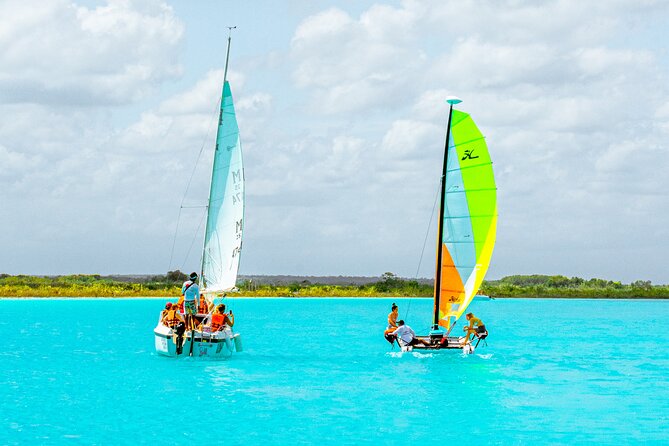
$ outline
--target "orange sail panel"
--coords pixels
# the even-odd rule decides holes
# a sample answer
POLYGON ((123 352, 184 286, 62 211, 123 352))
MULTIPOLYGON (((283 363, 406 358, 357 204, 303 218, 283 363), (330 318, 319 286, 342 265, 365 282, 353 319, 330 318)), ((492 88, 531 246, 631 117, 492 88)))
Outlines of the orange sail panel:
POLYGON ((441 285, 438 291, 440 296, 439 311, 439 324, 448 328, 449 317, 455 315, 451 312, 458 307, 465 299, 465 292, 464 285, 449 253, 445 246, 443 246, 441 272, 441 285))

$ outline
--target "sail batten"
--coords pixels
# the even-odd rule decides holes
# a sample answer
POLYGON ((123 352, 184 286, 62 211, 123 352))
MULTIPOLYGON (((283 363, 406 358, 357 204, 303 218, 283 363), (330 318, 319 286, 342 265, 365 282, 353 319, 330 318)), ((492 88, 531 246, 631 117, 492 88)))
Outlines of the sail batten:
POLYGON ((442 229, 440 242, 441 248, 441 263, 437 269, 439 289, 435 289, 435 304, 438 303, 438 323, 446 328, 450 326, 452 317, 455 321, 465 312, 469 304, 479 289, 489 265, 496 236, 497 210, 497 191, 492 168, 492 164, 485 139, 469 115, 453 109, 448 130, 445 183, 442 198, 443 220, 439 223, 442 229))

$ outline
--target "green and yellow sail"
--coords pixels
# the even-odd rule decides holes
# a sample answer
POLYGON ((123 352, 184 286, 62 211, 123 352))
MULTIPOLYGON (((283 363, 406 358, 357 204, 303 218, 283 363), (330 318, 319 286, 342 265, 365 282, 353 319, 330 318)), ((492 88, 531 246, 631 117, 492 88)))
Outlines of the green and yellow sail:
POLYGON ((437 272, 439 276, 435 283, 435 322, 446 329, 463 314, 479 289, 489 266, 495 242, 497 221, 497 194, 491 158, 484 138, 469 114, 453 109, 450 116, 445 165, 445 186, 442 190, 442 218, 440 222, 437 272))

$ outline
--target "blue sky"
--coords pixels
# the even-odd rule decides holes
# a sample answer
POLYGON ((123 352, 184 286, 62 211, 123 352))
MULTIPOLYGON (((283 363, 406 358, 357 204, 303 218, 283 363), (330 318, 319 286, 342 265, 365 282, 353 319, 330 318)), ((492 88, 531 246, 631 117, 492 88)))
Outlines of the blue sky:
MULTIPOLYGON (((230 74, 244 148, 248 198, 241 274, 379 275, 387 270, 412 278, 416 273, 438 183, 446 114, 445 95, 456 94, 464 99, 461 109, 471 113, 488 139, 499 188, 499 230, 489 277, 536 273, 669 283, 663 258, 669 242, 668 177, 663 171, 669 162, 668 6, 667 2, 527 1, 365 1, 253 2, 134 0, 33 2, 6 0, 0 3, 0 172, 0 272, 35 274, 100 273, 162 273, 170 269, 198 269, 200 210, 184 210, 171 265, 170 254, 181 200, 200 148, 205 148, 185 204, 205 204, 209 171, 207 150, 213 146, 212 124, 220 91, 228 25, 234 25, 230 74)), ((430 234, 419 276, 433 276, 434 234, 430 234)))

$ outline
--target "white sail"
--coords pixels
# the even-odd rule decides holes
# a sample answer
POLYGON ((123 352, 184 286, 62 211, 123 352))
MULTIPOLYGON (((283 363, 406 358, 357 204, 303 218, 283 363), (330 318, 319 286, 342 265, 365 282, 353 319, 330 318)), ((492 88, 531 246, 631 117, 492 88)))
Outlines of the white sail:
POLYGON ((244 177, 240 137, 229 83, 224 81, 210 190, 202 265, 201 285, 204 293, 211 294, 226 292, 235 288, 242 244, 244 204, 244 177))

